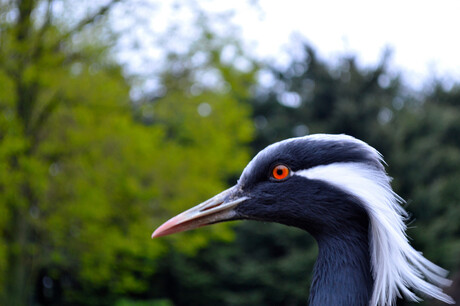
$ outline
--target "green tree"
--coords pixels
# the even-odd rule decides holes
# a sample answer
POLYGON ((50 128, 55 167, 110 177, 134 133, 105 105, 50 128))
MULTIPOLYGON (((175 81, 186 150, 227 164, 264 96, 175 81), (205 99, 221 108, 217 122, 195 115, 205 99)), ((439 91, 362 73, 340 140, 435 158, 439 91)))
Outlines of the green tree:
POLYGON ((433 86, 433 90, 429 92, 421 99, 414 99, 407 101, 394 120, 394 144, 389 161, 395 180, 395 186, 402 196, 408 200, 408 209, 412 214, 412 218, 415 222, 409 233, 414 239, 413 243, 429 258, 451 271, 450 275, 453 280, 456 276, 456 281, 448 291, 458 302, 460 298, 459 294, 460 248, 460 191, 457 186, 460 175, 460 89, 458 84, 447 90, 443 88, 441 82, 436 81, 433 86))
POLYGON ((385 55, 376 68, 360 68, 353 57, 345 57, 338 59, 338 65, 331 65, 321 60, 310 46, 305 45, 303 58, 292 62, 290 66, 282 70, 268 67, 266 73, 271 74, 273 78, 266 89, 262 88, 252 104, 254 108, 254 118, 257 129, 256 139, 254 143, 254 150, 258 151, 270 143, 291 137, 302 136, 311 133, 346 133, 367 141, 385 152, 387 146, 381 136, 388 119, 388 113, 392 108, 392 102, 401 92, 401 84, 398 77, 392 77, 388 70, 388 63, 389 54, 385 55))
MULTIPOLYGON (((38 21, 33 17, 39 5, 39 1, 1 1, 0 6, 1 25, 0 40, 2 46, 0 56, 0 77, 2 85, 0 104, 2 110, 1 139, 1 152, 2 177, 0 185, 2 192, 2 208, 3 212, 2 233, 3 246, 1 271, 3 288, 2 292, 6 304, 22 304, 30 297, 33 279, 36 275, 38 258, 41 253, 37 249, 36 239, 41 233, 42 222, 37 220, 42 208, 48 186, 47 178, 50 161, 50 157, 43 155, 41 151, 49 132, 44 128, 59 104, 65 104, 68 95, 63 89, 71 82, 75 82, 70 71, 71 64, 77 63, 77 57, 84 59, 86 55, 70 44, 70 37, 80 31, 86 24, 90 23, 106 9, 110 8, 112 2, 65 33, 59 33, 52 23, 51 2, 50 0, 41 24, 37 25, 38 21), (67 75, 67 79, 62 78, 67 75)), ((118 74, 112 81, 122 94, 115 102, 119 102, 126 98, 126 86, 118 74)))
MULTIPOLYGON (((226 180, 247 161, 246 144, 251 136, 252 126, 249 120, 249 109, 240 104, 253 80, 253 72, 240 73, 229 65, 211 67, 218 64, 214 57, 209 67, 220 74, 225 86, 246 86, 236 91, 242 96, 229 95, 224 89, 204 88, 197 94, 189 94, 193 83, 186 77, 171 76, 164 95, 156 103, 133 107, 129 95, 130 87, 119 66, 111 59, 109 46, 113 44, 103 18, 117 1, 111 1, 69 26, 53 12, 55 1, 0 1, 0 110, 0 232, 0 291, 2 304, 15 305, 30 303, 35 299, 45 303, 111 304, 118 296, 146 291, 148 278, 155 270, 156 258, 166 251, 165 241, 151 241, 148 234, 165 218, 225 187, 226 180)), ((212 237, 228 240, 232 233, 226 225, 176 238, 173 242, 181 250, 191 252, 212 237)))

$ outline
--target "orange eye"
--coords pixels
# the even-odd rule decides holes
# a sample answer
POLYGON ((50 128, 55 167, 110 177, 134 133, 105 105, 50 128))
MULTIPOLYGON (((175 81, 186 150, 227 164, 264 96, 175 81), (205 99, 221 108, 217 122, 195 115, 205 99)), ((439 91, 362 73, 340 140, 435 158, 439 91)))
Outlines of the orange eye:
POLYGON ((288 167, 284 165, 278 165, 274 167, 272 171, 272 177, 277 180, 282 180, 289 176, 290 171, 288 167))

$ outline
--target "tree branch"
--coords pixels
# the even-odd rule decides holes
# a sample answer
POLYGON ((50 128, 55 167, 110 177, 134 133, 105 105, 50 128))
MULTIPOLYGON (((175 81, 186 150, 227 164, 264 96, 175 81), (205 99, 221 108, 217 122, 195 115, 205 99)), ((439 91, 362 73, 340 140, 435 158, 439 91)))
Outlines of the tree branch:
POLYGON ((40 112, 35 121, 31 130, 33 131, 32 137, 33 141, 32 142, 32 146, 31 150, 34 150, 38 145, 38 138, 40 134, 43 127, 50 116, 54 113, 55 109, 59 106, 60 102, 60 97, 59 93, 55 93, 48 103, 46 104, 40 112))
POLYGON ((42 43, 42 39, 44 36, 46 32, 52 23, 52 4, 53 0, 47 0, 47 10, 45 18, 43 24, 38 31, 37 36, 35 40, 34 48, 32 54, 32 58, 36 58, 35 59, 39 57, 43 51, 44 47, 42 43))
POLYGON ((52 47, 53 49, 58 47, 60 43, 64 40, 65 40, 74 34, 82 30, 85 26, 90 24, 94 22, 97 18, 104 15, 117 3, 121 1, 122 0, 112 0, 112 1, 105 5, 101 7, 93 14, 83 19, 74 27, 65 33, 60 37, 59 38, 52 47))

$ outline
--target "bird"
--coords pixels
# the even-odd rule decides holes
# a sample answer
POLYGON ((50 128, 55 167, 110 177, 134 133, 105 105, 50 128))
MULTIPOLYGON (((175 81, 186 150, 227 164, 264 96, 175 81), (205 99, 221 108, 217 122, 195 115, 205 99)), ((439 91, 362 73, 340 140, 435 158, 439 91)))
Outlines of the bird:
POLYGON ((252 220, 278 223, 299 228, 313 236, 318 245, 318 254, 314 268, 309 297, 309 305, 393 305, 399 297, 411 301, 421 301, 420 295, 454 305, 453 299, 441 290, 452 282, 446 278, 447 271, 428 260, 410 245, 406 234, 408 214, 403 207, 404 200, 393 191, 390 177, 386 174, 384 158, 375 148, 356 138, 343 134, 313 134, 307 136, 292 138, 271 144, 261 151, 248 163, 235 185, 204 202, 170 219, 153 232, 152 238, 163 236, 221 222, 233 220, 252 220))

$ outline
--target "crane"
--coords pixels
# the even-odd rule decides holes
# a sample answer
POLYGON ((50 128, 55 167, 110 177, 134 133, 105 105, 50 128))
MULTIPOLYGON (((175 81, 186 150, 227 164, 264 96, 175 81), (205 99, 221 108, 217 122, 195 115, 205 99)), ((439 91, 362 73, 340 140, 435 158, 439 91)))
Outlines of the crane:
POLYGON ((220 193, 206 201, 170 219, 153 232, 152 238, 171 234, 229 220, 254 220, 279 223, 305 230, 314 237, 318 245, 318 255, 314 269, 309 301, 310 305, 393 305, 399 296, 412 301, 420 301, 419 294, 452 304, 454 300, 442 291, 441 287, 450 285, 450 281, 446 279, 447 271, 431 262, 409 245, 404 222, 408 215, 401 205, 404 201, 391 188, 390 179, 385 170, 383 157, 378 151, 366 143, 348 135, 315 134, 281 141, 268 146, 257 154, 244 169, 236 185, 220 193))

